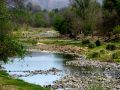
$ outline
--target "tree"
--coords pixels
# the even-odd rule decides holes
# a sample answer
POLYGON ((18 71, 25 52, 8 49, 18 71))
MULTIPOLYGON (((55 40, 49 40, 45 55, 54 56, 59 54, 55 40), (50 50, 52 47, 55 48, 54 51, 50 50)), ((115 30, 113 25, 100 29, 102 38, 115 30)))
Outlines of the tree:
POLYGON ((81 32, 82 31, 80 19, 79 17, 76 17, 75 12, 74 14, 71 10, 71 8, 69 8, 59 11, 59 13, 55 14, 55 18, 53 22, 54 22, 53 25, 55 29, 55 30, 59 31, 62 35, 66 35, 70 37, 71 38, 77 39, 76 38, 81 32))
POLYGON ((34 27, 45 27, 49 26, 49 22, 45 16, 45 13, 43 12, 36 12, 35 14, 34 12, 32 19, 33 17, 33 21, 34 27))
POLYGON ((7 9, 6 5, 6 1, 4 0, 0 0, 0 61, 4 61, 5 62, 10 58, 8 57, 17 56, 21 57, 24 56, 25 52, 24 48, 23 48, 22 44, 18 43, 15 39, 12 34, 12 26, 10 20, 10 16, 7 9))
POLYGON ((66 35, 70 35, 71 37, 72 33, 71 30, 72 32, 72 19, 75 18, 71 15, 74 15, 69 11, 64 11, 64 12, 57 14, 55 17, 53 25, 55 29, 61 33, 61 34, 66 35))
POLYGON ((18 9, 24 8, 24 6, 25 0, 11 0, 11 2, 13 2, 16 8, 20 8, 18 9))
POLYGON ((113 33, 113 28, 114 28, 119 25, 120 25, 120 18, 119 20, 120 16, 119 11, 120 1, 118 0, 104 0, 103 7, 103 33, 108 37, 107 41, 111 40, 111 37, 113 33))
POLYGON ((81 31, 86 35, 94 33, 92 32, 96 29, 97 23, 97 19, 99 18, 97 18, 100 8, 100 4, 94 0, 72 0, 72 4, 73 10, 80 19, 81 23, 81 26, 83 30, 81 31))
POLYGON ((120 39, 120 25, 116 26, 113 30, 113 34, 115 37, 114 36, 114 41, 119 41, 120 39))
POLYGON ((90 0, 71 0, 71 2, 73 9, 77 14, 79 16, 83 19, 85 19, 86 14, 86 10, 87 10, 89 6, 90 0))

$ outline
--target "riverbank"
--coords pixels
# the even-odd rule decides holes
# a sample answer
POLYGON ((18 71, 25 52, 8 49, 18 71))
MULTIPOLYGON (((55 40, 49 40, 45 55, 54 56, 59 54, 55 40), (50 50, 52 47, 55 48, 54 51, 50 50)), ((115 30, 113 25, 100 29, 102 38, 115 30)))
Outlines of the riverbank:
POLYGON ((120 42, 104 42, 104 41, 103 37, 99 37, 95 36, 94 37, 88 36, 81 36, 79 40, 76 40, 64 37, 60 37, 60 34, 52 28, 33 28, 29 27, 28 30, 25 30, 23 26, 19 31, 14 31, 14 35, 23 43, 24 43, 25 47, 32 49, 36 49, 40 50, 60 52, 65 53, 74 53, 79 55, 81 54, 85 56, 87 57, 85 58, 96 60, 94 61, 98 60, 102 62, 120 62, 120 42), (100 45, 97 46, 96 43, 96 41, 98 41, 100 45), (112 50, 111 49, 112 47, 116 49, 112 50))
MULTIPOLYGON (((57 89, 70 88, 68 89, 73 90, 75 89, 73 88, 77 88, 74 90, 94 90, 99 90, 100 87, 100 90, 103 90, 103 85, 105 85, 104 89, 105 88, 109 88, 109 90, 117 89, 119 90, 120 88, 119 88, 120 86, 118 82, 120 81, 119 73, 120 69, 118 66, 117 68, 118 64, 112 63, 107 63, 107 61, 105 65, 105 62, 98 62, 100 61, 93 62, 89 60, 86 60, 84 56, 80 55, 77 59, 78 60, 65 62, 67 66, 71 65, 69 66, 82 67, 80 68, 84 67, 93 68, 94 71, 94 68, 102 68, 114 71, 114 69, 116 72, 113 74, 117 74, 115 73, 118 72, 118 77, 115 77, 118 79, 114 79, 116 78, 110 76, 109 78, 109 75, 105 77, 101 76, 100 77, 98 73, 97 75, 97 71, 96 73, 92 73, 88 71, 84 72, 85 74, 86 72, 86 76, 89 72, 90 76, 87 76, 89 77, 79 75, 79 73, 75 72, 75 74, 73 73, 72 75, 68 73, 65 73, 68 75, 64 77, 61 77, 61 79, 53 82, 53 85, 49 85, 44 87, 47 88, 52 88, 57 89), (98 82, 100 85, 100 86, 97 84, 98 82), (92 88, 96 88, 94 89, 92 89, 92 88), (94 84, 93 86, 91 85, 94 84), (72 61, 72 65, 71 63, 72 61), (115 70, 117 70, 119 71, 117 71, 115 70), (102 86, 101 84, 102 82, 102 86), (90 88, 91 88, 91 89, 88 89, 90 88)), ((22 71, 25 72, 29 72, 29 75, 28 76, 33 74, 37 75, 38 74, 50 74, 48 73, 54 74, 54 72, 56 73, 60 71, 61 73, 61 70, 54 68, 52 68, 48 70, 43 71, 45 70, 26 71, 22 71)), ((37 49, 35 50, 30 50, 35 52, 37 51, 38 52, 43 52, 37 49)), ((45 52, 43 49, 44 53, 53 53, 51 52, 45 52)), ((20 76, 22 75, 18 76, 16 77, 22 77, 20 76)), ((33 89, 28 89, 31 90, 35 90, 33 89)), ((11 71, 9 72, 13 72, 15 71, 11 71)), ((23 88, 22 90, 24 90, 23 88)), ((41 88, 40 90, 42 90, 41 88)))
MULTIPOLYGON (((52 87, 56 89, 59 88, 81 88, 84 90, 86 90, 86 88, 90 88, 88 86, 92 84, 93 86, 94 87, 89 86, 92 88, 87 90, 104 90, 103 88, 106 87, 106 89, 111 90, 119 90, 120 88, 119 88, 120 86, 118 82, 120 81, 120 77, 119 73, 120 69, 120 63, 119 65, 120 60, 119 56, 120 47, 120 43, 118 42, 115 43, 111 42, 102 42, 102 40, 100 40, 101 45, 99 46, 94 46, 93 43, 94 45, 97 39, 89 39, 90 41, 90 43, 84 44, 83 45, 82 40, 78 40, 74 40, 61 38, 45 36, 41 36, 41 33, 45 32, 49 32, 41 30, 39 33, 39 30, 37 31, 30 30, 18 35, 22 35, 19 37, 18 37, 25 45, 27 47, 28 51, 46 51, 54 53, 59 53, 70 54, 79 56, 78 58, 73 61, 67 61, 65 65, 67 66, 80 67, 80 68, 83 67, 92 68, 93 66, 93 69, 97 68, 108 70, 108 74, 106 71, 103 73, 105 77, 100 76, 98 75, 94 75, 97 73, 92 73, 87 79, 83 79, 85 78, 84 76, 82 77, 77 74, 78 75, 69 75, 62 78, 60 79, 62 80, 55 81, 53 86, 49 85, 45 87, 52 87), (117 48, 114 50, 110 50, 106 49, 107 46, 111 45, 111 44, 117 48), (116 73, 117 72, 112 73, 113 74, 117 74, 117 80, 116 77, 112 77, 109 74, 109 70, 111 75, 111 72, 111 71, 115 71, 114 70, 118 72, 116 73), (99 82, 100 84, 100 85, 98 84, 99 82), (92 44, 93 46, 90 45, 92 44), (86 85, 85 87, 83 86, 86 85), (78 80, 80 81, 77 81, 78 80), (96 81, 98 82, 95 82, 96 81)), ((85 39, 86 41, 87 37, 83 39, 83 40, 85 39)), ((81 89, 77 89, 75 90, 79 90, 81 89)), ((51 31, 55 32, 54 30, 51 31)))
MULTIPOLYGON (((90 67, 103 68, 107 68, 105 69, 110 68, 120 69, 120 63, 114 62, 102 62, 98 60, 87 59, 86 56, 84 56, 78 53, 81 53, 78 51, 83 49, 78 49, 73 52, 71 52, 70 48, 68 49, 65 48, 66 50, 65 49, 64 52, 62 52, 61 51, 61 46, 59 50, 59 47, 56 48, 55 46, 50 48, 49 49, 47 45, 43 46, 45 47, 41 46, 37 46, 42 48, 34 49, 28 49, 28 51, 33 52, 37 52, 52 53, 57 53, 68 54, 76 57, 75 60, 71 61, 67 61, 65 65, 71 66, 82 67, 90 67), (51 50, 52 48, 52 52, 51 50), (47 51, 48 50, 50 51, 47 51)), ((63 51, 63 49, 64 49, 62 46, 62 50, 63 51)), ((72 50, 74 49, 73 47, 72 50)))
POLYGON ((49 90, 49 89, 41 87, 41 86, 28 83, 22 80, 17 79, 13 78, 10 76, 4 71, 0 70, 0 90, 49 90))

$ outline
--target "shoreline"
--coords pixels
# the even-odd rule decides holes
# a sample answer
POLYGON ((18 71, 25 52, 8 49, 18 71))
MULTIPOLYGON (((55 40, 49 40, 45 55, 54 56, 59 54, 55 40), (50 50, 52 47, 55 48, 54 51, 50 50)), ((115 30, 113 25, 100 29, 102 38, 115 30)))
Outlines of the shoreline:
POLYGON ((66 52, 62 52, 52 51, 46 50, 34 49, 30 49, 26 51, 34 52, 38 52, 51 53, 66 54, 72 55, 77 57, 74 59, 76 60, 68 61, 64 64, 68 66, 83 67, 90 67, 103 68, 112 69, 110 68, 120 69, 120 63, 114 62, 102 62, 98 60, 93 60, 89 59, 91 60, 86 59, 86 57, 80 54, 66 52))
MULTIPOLYGON (((86 87, 90 84, 87 82, 93 83, 94 80, 97 80, 98 83, 102 81, 105 83, 106 82, 110 84, 108 85, 106 84, 107 87, 112 86, 111 88, 119 88, 119 85, 115 84, 112 83, 114 82, 118 82, 113 80, 115 79, 111 78, 105 77, 94 77, 94 78, 95 79, 91 80, 93 77, 92 76, 88 78, 84 79, 86 77, 81 77, 78 75, 73 75, 67 74, 67 75, 63 77, 59 80, 57 80, 53 82, 54 84, 55 85, 50 85, 44 86, 44 88, 48 88, 59 89, 63 90, 63 88, 69 88, 70 90, 74 90, 72 89, 77 88, 77 90, 80 89, 85 90, 87 90, 85 89, 90 87, 86 87)), ((97 68, 104 68, 102 67, 109 69, 115 69, 119 68, 120 70, 120 64, 112 63, 105 62, 95 61, 88 60, 85 58, 86 57, 79 54, 79 57, 73 61, 69 61, 65 63, 65 65, 79 67, 85 67, 87 66, 97 68)), ((26 51, 35 52, 51 53, 69 54, 72 55, 77 55, 74 53, 67 53, 63 52, 51 51, 36 49, 30 49, 26 51)), ((36 71, 31 73, 40 74, 41 72, 46 73, 46 71, 36 71)), ((55 72, 59 70, 56 69, 53 69, 53 71, 55 70, 55 72)))

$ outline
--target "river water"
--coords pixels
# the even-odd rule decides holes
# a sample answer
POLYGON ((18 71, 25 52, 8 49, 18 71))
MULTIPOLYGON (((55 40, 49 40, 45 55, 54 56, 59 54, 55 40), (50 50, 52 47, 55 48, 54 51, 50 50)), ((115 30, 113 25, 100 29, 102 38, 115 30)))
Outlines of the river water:
POLYGON ((71 56, 72 55, 62 54, 49 53, 41 52, 34 52, 29 55, 28 55, 22 60, 21 60, 18 58, 16 58, 10 61, 6 64, 2 65, 7 71, 11 76, 15 76, 15 77, 23 80, 30 83, 37 84, 42 86, 46 85, 53 84, 53 82, 60 79, 65 76, 69 74, 71 75, 75 75, 76 74, 80 76, 80 77, 84 76, 85 77, 97 76, 104 77, 112 78, 116 78, 118 74, 113 74, 113 72, 120 72, 116 70, 112 71, 113 70, 107 70, 103 68, 102 69, 98 68, 82 67, 78 67, 66 66, 65 63, 66 61, 71 60, 75 60, 75 57, 71 56), (43 70, 45 71, 51 69, 51 68, 55 68, 63 71, 56 73, 58 74, 50 74, 52 73, 44 74, 34 74, 26 76, 25 75, 29 73, 24 71, 28 71, 43 70), (17 77, 18 76, 20 77, 17 77))
POLYGON ((10 75, 14 76, 21 75, 21 77, 19 77, 19 78, 31 83, 38 84, 43 86, 44 85, 48 85, 53 83, 53 81, 57 80, 66 75, 66 70, 69 70, 69 67, 66 67, 64 64, 64 62, 70 60, 74 59, 71 55, 67 55, 50 53, 36 52, 34 52, 27 56, 22 60, 21 60, 18 58, 16 58, 10 61, 6 64, 2 65, 7 71, 10 75), (27 76, 27 77, 23 75, 27 74, 28 73, 24 71, 28 71, 43 70, 48 70, 52 68, 57 68, 55 69, 63 70, 63 71, 58 73, 57 75, 47 74, 48 75, 44 74, 39 74, 27 76))

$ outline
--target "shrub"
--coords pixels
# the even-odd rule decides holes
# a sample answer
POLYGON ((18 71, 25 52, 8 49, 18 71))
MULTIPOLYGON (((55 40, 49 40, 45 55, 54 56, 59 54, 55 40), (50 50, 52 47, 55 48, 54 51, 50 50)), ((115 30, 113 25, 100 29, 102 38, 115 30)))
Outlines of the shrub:
POLYGON ((95 42, 96 46, 101 46, 101 44, 100 40, 98 40, 95 42))
POLYGON ((112 54, 112 59, 116 59, 120 58, 120 51, 116 52, 112 54))
POLYGON ((90 48, 95 48, 97 46, 93 43, 91 43, 87 46, 90 48))
POLYGON ((25 42, 25 43, 29 43, 33 45, 36 45, 37 44, 37 40, 30 39, 26 41, 25 42))
POLYGON ((120 34, 119 36, 120 32, 120 25, 116 26, 113 30, 113 33, 115 36, 113 40, 117 42, 120 40, 120 34))
POLYGON ((16 25, 13 29, 14 31, 18 31, 19 29, 18 25, 17 27, 16 25))
POLYGON ((89 44, 91 42, 87 39, 83 40, 82 41, 83 46, 85 44, 89 44))
POLYGON ((108 44, 106 47, 107 50, 115 50, 116 48, 116 46, 112 44, 108 44))
POLYGON ((91 58, 95 58, 100 57, 100 56, 99 52, 92 52, 89 57, 91 58))
POLYGON ((100 53, 105 54, 106 51, 104 50, 100 50, 100 53))
POLYGON ((60 15, 56 16, 53 22, 53 26, 55 29, 56 30, 60 32, 60 34, 64 35, 69 34, 71 34, 71 27, 72 29, 71 23, 72 19, 71 21, 72 18, 68 17, 64 17, 63 15, 60 15))

